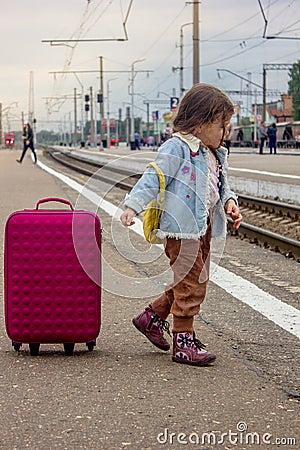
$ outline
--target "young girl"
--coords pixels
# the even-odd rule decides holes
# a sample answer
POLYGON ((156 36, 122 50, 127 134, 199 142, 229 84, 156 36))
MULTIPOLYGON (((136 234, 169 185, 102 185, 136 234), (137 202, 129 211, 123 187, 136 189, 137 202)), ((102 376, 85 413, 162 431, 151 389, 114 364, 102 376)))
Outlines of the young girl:
MULTIPOLYGON (((169 330, 169 325, 166 320, 169 314, 173 314, 173 361, 196 366, 208 365, 217 357, 204 349, 204 345, 196 338, 194 328, 194 316, 199 313, 200 305, 205 297, 208 278, 210 243, 212 235, 226 237, 226 213, 233 219, 234 229, 238 228, 242 219, 237 202, 237 197, 230 189, 227 177, 227 150, 221 146, 231 117, 234 111, 233 104, 225 94, 214 86, 200 83, 193 86, 182 99, 173 126, 173 136, 160 147, 155 161, 164 174, 166 181, 165 199, 157 236, 164 239, 165 253, 169 259, 174 278, 172 285, 140 314, 133 319, 133 325, 157 347, 163 350, 169 350, 170 346, 162 333, 169 330)), ((144 210, 149 202, 159 194, 159 178, 154 168, 149 167, 125 199, 126 208, 121 217, 121 222, 125 227, 133 224, 133 218, 144 210)))

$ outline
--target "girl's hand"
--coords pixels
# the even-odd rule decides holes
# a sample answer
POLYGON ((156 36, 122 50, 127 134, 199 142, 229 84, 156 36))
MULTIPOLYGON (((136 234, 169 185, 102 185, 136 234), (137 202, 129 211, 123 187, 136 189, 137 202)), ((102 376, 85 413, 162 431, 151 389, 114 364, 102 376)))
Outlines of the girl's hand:
POLYGON ((136 212, 132 209, 127 207, 123 213, 121 214, 120 219, 123 225, 126 226, 130 226, 134 224, 133 218, 136 214, 136 212))
POLYGON ((226 204, 225 206, 225 210, 228 215, 233 219, 233 225, 234 229, 238 229, 242 220, 242 216, 238 207, 234 201, 235 200, 229 199, 226 204))

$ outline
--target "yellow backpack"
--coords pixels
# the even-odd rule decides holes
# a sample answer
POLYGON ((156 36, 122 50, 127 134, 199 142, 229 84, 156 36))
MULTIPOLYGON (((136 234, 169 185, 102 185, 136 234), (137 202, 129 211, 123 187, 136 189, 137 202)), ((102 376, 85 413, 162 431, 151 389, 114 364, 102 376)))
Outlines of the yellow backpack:
POLYGON ((159 224, 164 202, 165 190, 166 183, 165 182, 165 177, 161 169, 157 166, 155 162, 152 162, 147 165, 147 167, 153 166, 156 171, 158 175, 160 184, 160 189, 159 198, 156 198, 150 201, 143 215, 143 228, 145 239, 149 242, 153 244, 161 244, 162 240, 156 236, 156 234, 159 228, 159 224))

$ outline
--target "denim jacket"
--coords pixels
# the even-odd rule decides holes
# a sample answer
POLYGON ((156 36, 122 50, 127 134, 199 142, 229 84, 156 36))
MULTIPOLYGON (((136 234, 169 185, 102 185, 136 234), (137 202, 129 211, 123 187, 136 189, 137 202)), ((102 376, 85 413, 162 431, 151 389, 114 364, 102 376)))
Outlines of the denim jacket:
MULTIPOLYGON (((213 226, 212 237, 225 237, 227 221, 224 206, 231 197, 237 204, 237 197, 230 189, 228 182, 227 150, 220 146, 215 152, 221 165, 220 184, 220 198, 213 211, 209 211, 210 187, 210 175, 208 167, 209 150, 198 141, 198 152, 191 152, 191 146, 186 141, 175 135, 164 143, 160 148, 155 161, 165 175, 166 185, 164 204, 157 236, 161 238, 168 237, 179 239, 198 239, 205 234, 210 220, 213 226)), ((154 168, 148 167, 125 199, 125 205, 133 209, 138 214, 145 210, 151 200, 159 195, 159 179, 154 168)))

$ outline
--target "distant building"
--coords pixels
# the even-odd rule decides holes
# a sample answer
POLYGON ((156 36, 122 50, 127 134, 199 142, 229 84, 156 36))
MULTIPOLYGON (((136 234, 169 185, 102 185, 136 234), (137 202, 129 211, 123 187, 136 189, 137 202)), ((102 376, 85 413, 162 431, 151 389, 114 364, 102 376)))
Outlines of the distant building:
MULTIPOLYGON (((282 94, 281 99, 274 102, 267 103, 266 108, 266 122, 274 122, 278 123, 287 122, 293 121, 292 108, 292 96, 286 94, 282 94)), ((257 114, 263 117, 263 105, 258 103, 257 108, 257 114)), ((252 111, 254 111, 254 105, 252 105, 252 111)))

